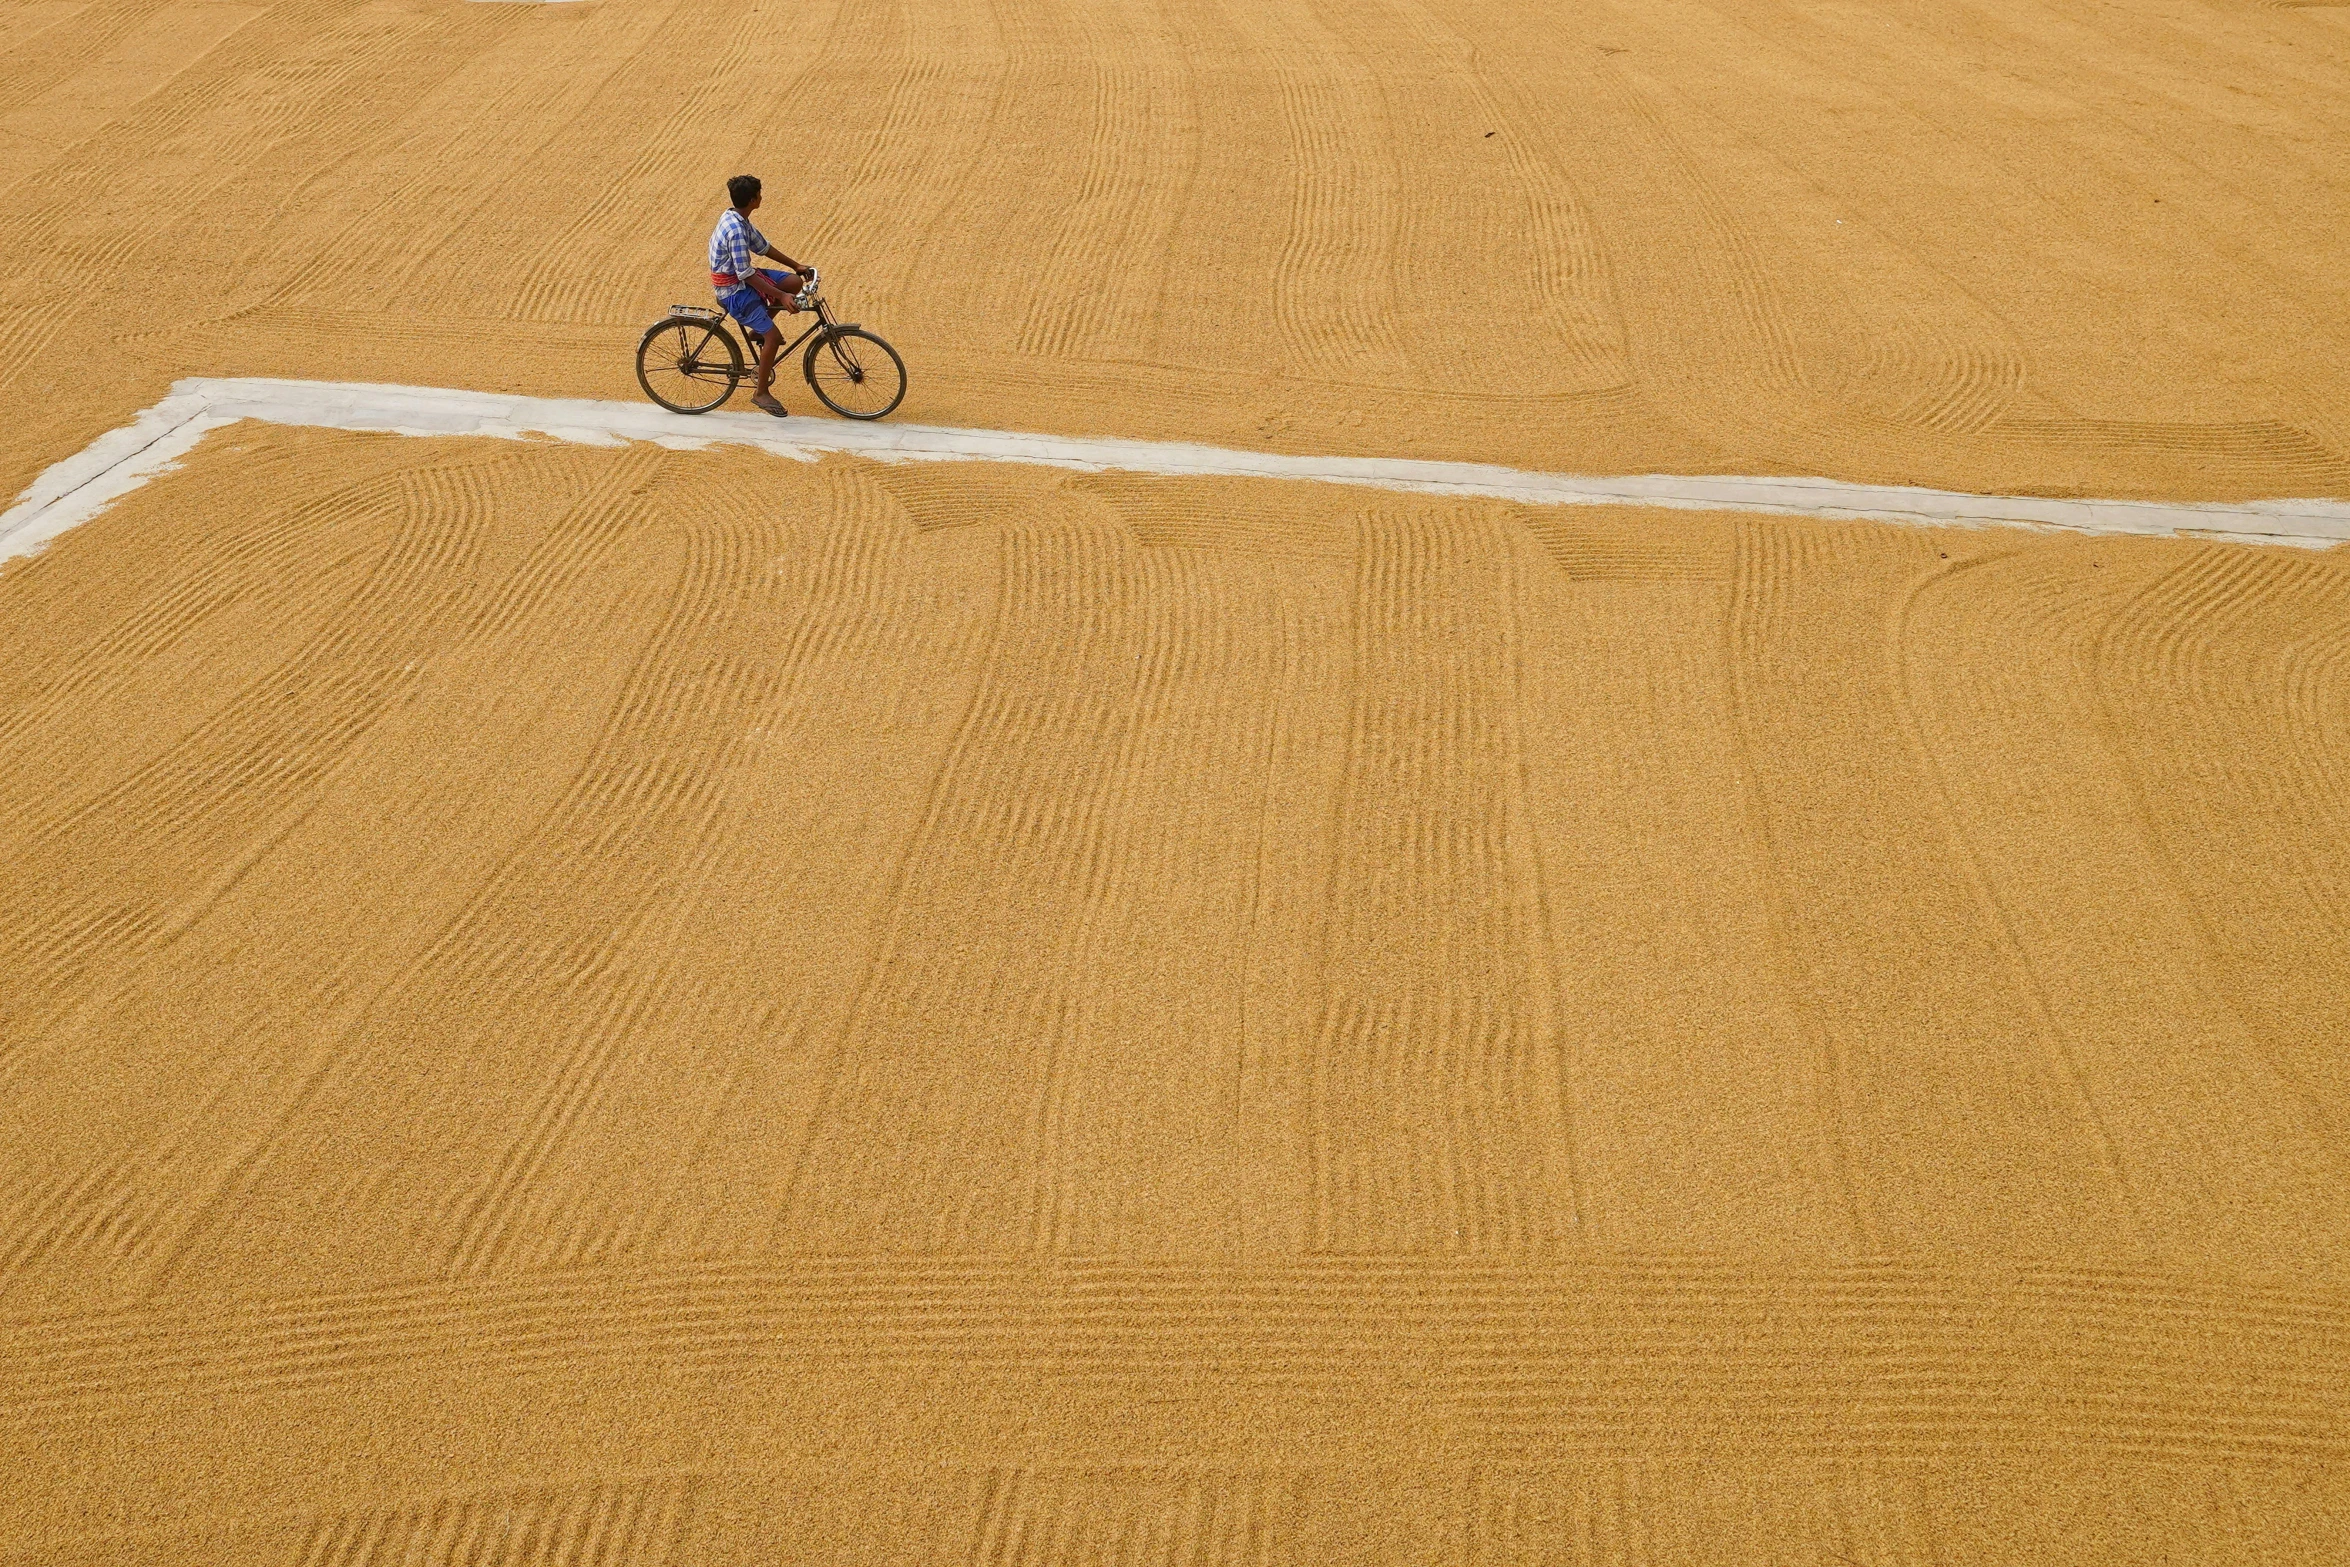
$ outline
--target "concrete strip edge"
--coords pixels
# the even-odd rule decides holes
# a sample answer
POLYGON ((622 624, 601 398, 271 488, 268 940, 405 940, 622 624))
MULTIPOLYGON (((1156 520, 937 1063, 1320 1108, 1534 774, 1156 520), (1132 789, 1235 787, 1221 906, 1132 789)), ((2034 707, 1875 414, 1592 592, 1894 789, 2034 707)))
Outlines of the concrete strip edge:
POLYGON ((2174 503, 1988 495, 1797 477, 1552 474, 1463 462, 1300 456, 1178 443, 905 425, 871 425, 809 420, 782 424, 756 413, 680 416, 645 404, 538 398, 452 389, 256 378, 194 378, 178 382, 161 402, 42 473, 0 518, 0 560, 29 553, 171 465, 209 431, 239 420, 412 435, 535 436, 600 446, 642 440, 684 450, 731 443, 804 459, 835 452, 882 460, 979 460, 1178 477, 1246 477, 1311 481, 1544 505, 1609 504, 1764 513, 1930 526, 1987 525, 2149 535, 2177 534, 2236 542, 2326 548, 2350 539, 2350 500, 2283 499, 2233 503, 2174 503))

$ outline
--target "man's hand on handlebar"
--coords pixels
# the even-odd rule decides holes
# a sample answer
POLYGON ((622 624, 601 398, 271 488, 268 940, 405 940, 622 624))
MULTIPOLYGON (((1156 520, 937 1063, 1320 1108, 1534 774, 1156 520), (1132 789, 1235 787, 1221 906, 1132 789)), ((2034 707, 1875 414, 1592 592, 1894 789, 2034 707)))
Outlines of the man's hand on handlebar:
MULTIPOLYGON (((797 293, 786 290, 763 274, 753 273, 750 280, 755 292, 770 306, 790 312, 798 310, 797 293)), ((813 267, 795 267, 789 275, 795 278, 798 289, 803 291, 814 285, 817 273, 813 267)))

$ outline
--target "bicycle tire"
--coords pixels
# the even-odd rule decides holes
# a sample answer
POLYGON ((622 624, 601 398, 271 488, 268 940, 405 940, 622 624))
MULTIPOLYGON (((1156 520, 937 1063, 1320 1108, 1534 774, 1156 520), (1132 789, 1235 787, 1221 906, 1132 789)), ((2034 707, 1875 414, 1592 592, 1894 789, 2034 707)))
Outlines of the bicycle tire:
POLYGON ((905 395, 907 378, 903 360, 888 342, 860 327, 839 327, 821 332, 811 341, 803 357, 803 375, 814 394, 837 415, 856 420, 878 420, 896 409, 905 395), (886 362, 870 360, 862 345, 878 349, 886 362))
POLYGON ((744 364, 741 348, 722 324, 692 316, 671 316, 646 329, 635 357, 638 381, 650 399, 670 411, 688 415, 705 413, 721 406, 743 380, 744 364), (705 363, 704 354, 723 354, 705 363))

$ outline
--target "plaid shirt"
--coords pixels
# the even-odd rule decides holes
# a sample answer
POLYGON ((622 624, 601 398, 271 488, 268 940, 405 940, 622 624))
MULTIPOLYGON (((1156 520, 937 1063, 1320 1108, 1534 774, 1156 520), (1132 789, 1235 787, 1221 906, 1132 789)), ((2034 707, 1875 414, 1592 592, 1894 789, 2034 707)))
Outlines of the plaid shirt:
POLYGON ((735 287, 753 272, 755 262, 769 247, 765 238, 740 211, 730 208, 719 219, 709 243, 709 262, 714 288, 723 293, 735 287))

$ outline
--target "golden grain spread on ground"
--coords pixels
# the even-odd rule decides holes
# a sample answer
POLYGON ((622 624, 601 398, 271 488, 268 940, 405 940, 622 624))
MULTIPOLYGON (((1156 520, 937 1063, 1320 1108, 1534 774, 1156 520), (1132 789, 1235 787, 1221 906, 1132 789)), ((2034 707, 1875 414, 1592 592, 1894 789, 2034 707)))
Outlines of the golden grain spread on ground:
MULTIPOLYGON (((241 423, 0 580, 0 1562, 437 1567, 810 1563, 1931 1565, 2342 1560, 2350 1522, 2350 552, 1456 500, 1311 484, 365 434, 241 423)), ((727 173, 767 177, 763 226, 908 355, 907 421, 1603 473, 1798 474, 2009 493, 2203 499, 2350 494, 2350 330, 2338 305, 2350 216, 2350 9, 2223 0, 1654 5, 1166 0, 580 0, 0 0, 0 498, 193 375, 269 375, 631 399, 635 333, 669 302, 705 300, 701 249, 727 173)))

